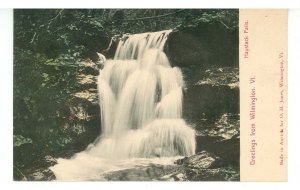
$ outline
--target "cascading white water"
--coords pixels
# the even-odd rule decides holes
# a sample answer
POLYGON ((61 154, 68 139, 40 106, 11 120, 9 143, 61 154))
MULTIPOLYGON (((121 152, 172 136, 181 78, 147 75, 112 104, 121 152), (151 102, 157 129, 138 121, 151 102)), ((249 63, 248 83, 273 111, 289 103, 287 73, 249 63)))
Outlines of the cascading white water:
MULTIPOLYGON (((98 88, 101 112, 101 121, 102 133, 100 139, 97 143, 90 145, 84 153, 84 158, 90 156, 93 160, 106 159, 114 160, 140 158, 172 157, 177 156, 188 156, 195 153, 195 135, 194 130, 187 126, 182 117, 182 90, 184 86, 183 77, 179 68, 171 66, 167 57, 163 51, 164 45, 171 30, 158 32, 138 34, 126 36, 119 42, 114 59, 106 61, 105 65, 98 78, 98 88)), ((51 168, 60 179, 71 179, 60 173, 64 170, 61 163, 51 168)), ((79 154, 72 159, 60 161, 69 167, 71 162, 75 162, 82 158, 79 154)))

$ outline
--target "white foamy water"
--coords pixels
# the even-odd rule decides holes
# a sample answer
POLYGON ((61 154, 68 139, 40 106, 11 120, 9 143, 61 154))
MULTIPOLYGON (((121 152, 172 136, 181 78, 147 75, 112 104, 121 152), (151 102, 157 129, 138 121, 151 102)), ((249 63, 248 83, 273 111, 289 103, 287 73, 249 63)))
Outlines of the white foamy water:
POLYGON ((182 118, 182 91, 184 83, 180 68, 171 67, 168 59, 163 50, 164 45, 171 30, 161 31, 161 32, 137 34, 129 36, 119 42, 114 60, 110 60, 106 61, 105 66, 98 78, 98 88, 101 112, 101 125, 102 133, 98 141, 88 147, 86 151, 76 154, 72 159, 59 159, 58 164, 51 168, 58 180, 102 180, 104 174, 111 171, 124 169, 152 163, 167 164, 172 164, 176 157, 181 156, 189 156, 195 153, 195 133, 193 129, 188 126, 182 118))
POLYGON ((174 161, 183 157, 178 157, 152 158, 139 158, 117 159, 108 159, 89 154, 89 152, 82 152, 74 155, 73 159, 58 159, 58 164, 50 168, 55 174, 57 181, 105 181, 105 175, 111 172, 113 172, 140 167, 146 167, 152 164, 159 165, 175 165, 174 161))

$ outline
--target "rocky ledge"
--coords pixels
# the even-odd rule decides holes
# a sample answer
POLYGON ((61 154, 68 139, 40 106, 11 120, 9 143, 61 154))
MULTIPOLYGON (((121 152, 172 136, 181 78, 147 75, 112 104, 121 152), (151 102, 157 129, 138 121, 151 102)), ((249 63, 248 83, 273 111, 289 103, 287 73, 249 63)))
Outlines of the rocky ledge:
POLYGON ((206 151, 201 151, 194 155, 180 159, 175 161, 174 165, 169 165, 151 164, 147 166, 143 166, 111 172, 104 174, 104 180, 113 181, 239 181, 239 168, 228 164, 225 160, 213 154, 206 151))
POLYGON ((202 151, 192 156, 177 160, 175 163, 182 167, 179 172, 163 177, 168 180, 183 181, 239 181, 239 168, 232 165, 228 164, 228 162, 220 157, 206 151, 202 151))
POLYGON ((229 180, 238 178, 225 175, 226 171, 230 173, 235 170, 234 176, 239 173, 240 153, 240 125, 239 102, 239 73, 238 68, 230 67, 210 67, 196 73, 194 71, 182 70, 190 76, 187 81, 187 87, 184 98, 183 111, 184 119, 194 127, 196 131, 196 140, 197 146, 196 150, 197 154, 195 156, 201 155, 204 151, 208 152, 211 156, 216 156, 218 160, 222 160, 223 166, 220 168, 214 168, 211 170, 207 170, 212 168, 207 168, 195 171, 194 169, 189 170, 187 178, 197 180, 202 173, 209 172, 201 177, 214 175, 216 180, 223 176, 223 180, 227 179, 229 180))

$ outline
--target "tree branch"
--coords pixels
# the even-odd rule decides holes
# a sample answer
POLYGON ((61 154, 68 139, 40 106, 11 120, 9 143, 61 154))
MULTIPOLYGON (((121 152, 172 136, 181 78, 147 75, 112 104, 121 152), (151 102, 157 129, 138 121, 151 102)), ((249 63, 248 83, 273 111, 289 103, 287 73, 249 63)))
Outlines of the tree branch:
POLYGON ((61 15, 64 10, 65 9, 63 9, 59 11, 57 15, 53 18, 49 20, 49 23, 47 29, 49 29, 51 24, 52 24, 52 23, 57 17, 61 15))
POLYGON ((28 179, 26 177, 17 166, 14 165, 13 167, 15 167, 18 172, 22 175, 24 179, 28 179))
POLYGON ((230 29, 224 22, 220 21, 218 21, 228 29, 230 29))
POLYGON ((31 43, 33 43, 37 34, 36 32, 35 32, 30 42, 31 43))

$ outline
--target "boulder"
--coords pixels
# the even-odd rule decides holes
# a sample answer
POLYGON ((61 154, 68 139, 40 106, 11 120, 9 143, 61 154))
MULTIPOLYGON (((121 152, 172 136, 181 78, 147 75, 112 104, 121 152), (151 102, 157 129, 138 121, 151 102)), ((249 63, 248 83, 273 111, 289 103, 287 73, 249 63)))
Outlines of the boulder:
POLYGON ((199 126, 196 128, 197 130, 196 140, 197 144, 196 153, 201 151, 206 150, 218 156, 224 160, 228 164, 233 165, 239 168, 240 158, 240 135, 239 114, 226 113, 221 116, 217 121, 211 124, 204 126, 199 126))
POLYGON ((200 169, 215 168, 222 165, 223 164, 221 159, 218 157, 210 153, 205 151, 201 151, 196 154, 189 157, 186 157, 182 159, 177 160, 176 163, 182 165, 186 168, 200 169))
POLYGON ((207 169, 197 169, 199 170, 191 169, 187 170, 186 174, 186 178, 190 181, 239 181, 240 179, 239 174, 239 170, 235 168, 225 167, 226 168, 207 169))
POLYGON ((189 122, 197 125, 203 123, 208 120, 209 122, 218 119, 222 115, 226 113, 239 113, 239 78, 238 69, 236 68, 224 67, 226 68, 212 68, 208 69, 203 72, 198 72, 196 73, 191 71, 183 70, 183 73, 187 82, 186 90, 185 90, 183 102, 183 115, 184 119, 189 122))
POLYGON ((176 165, 165 165, 155 164, 151 164, 147 166, 142 166, 126 169, 110 172, 109 172, 104 175, 104 179, 110 181, 163 181, 177 181, 184 180, 183 177, 184 177, 183 173, 179 173, 183 170, 178 166, 176 165))
POLYGON ((31 174, 27 176, 26 180, 31 181, 51 181, 56 179, 56 178, 53 172, 49 169, 43 169, 45 170, 40 170, 36 171, 31 174))
POLYGON ((231 67, 238 67, 239 59, 239 40, 238 29, 234 29, 230 30, 223 25, 219 23, 201 23, 197 26, 189 27, 182 27, 178 29, 171 33, 166 43, 165 50, 173 66, 186 67, 190 67, 191 65, 195 65, 209 67, 213 66, 222 67, 230 66, 231 67))
MULTIPOLYGON (((183 176, 180 178, 189 181, 238 181, 239 179, 239 167, 235 167, 230 165, 223 159, 213 154, 206 151, 202 151, 198 153, 189 157, 177 160, 175 163, 182 166, 182 170, 185 172, 180 171, 183 176)), ((171 175, 175 180, 174 176, 176 176, 180 173, 171 175)))

